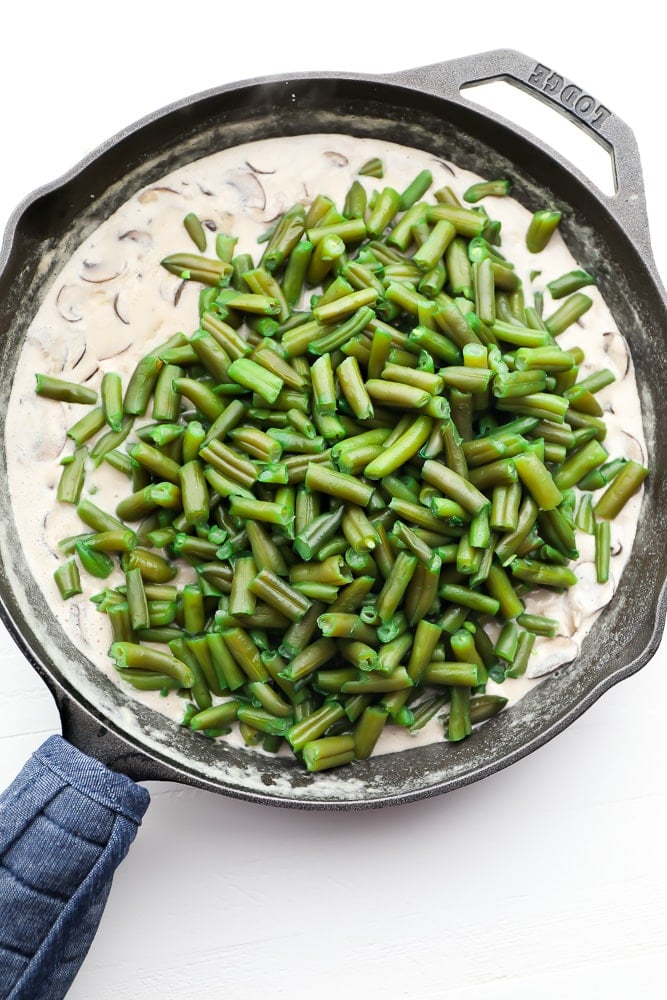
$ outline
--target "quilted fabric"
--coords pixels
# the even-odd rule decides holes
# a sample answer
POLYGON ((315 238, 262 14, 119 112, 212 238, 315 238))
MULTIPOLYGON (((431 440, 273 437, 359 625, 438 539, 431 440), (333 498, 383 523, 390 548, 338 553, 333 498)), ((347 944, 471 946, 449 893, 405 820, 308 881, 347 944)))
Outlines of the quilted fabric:
POLYGON ((0 799, 0 997, 10 1000, 59 1000, 65 996, 91 944, 105 906, 115 870, 128 851, 150 801, 148 792, 125 776, 109 771, 104 765, 80 752, 59 736, 52 736, 36 751, 0 799))

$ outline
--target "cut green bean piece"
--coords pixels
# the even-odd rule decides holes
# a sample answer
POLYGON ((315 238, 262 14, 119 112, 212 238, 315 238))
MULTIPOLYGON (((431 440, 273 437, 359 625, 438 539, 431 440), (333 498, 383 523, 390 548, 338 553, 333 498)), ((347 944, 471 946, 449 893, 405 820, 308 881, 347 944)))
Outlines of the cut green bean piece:
POLYGON ((88 455, 88 449, 83 446, 77 448, 72 456, 68 456, 61 460, 62 470, 56 493, 57 501, 79 504, 85 479, 86 463, 88 455))
POLYGON ((163 364, 157 356, 147 355, 138 362, 131 376, 124 395, 123 406, 125 414, 132 415, 143 415, 145 412, 157 381, 158 376, 163 364))
POLYGON ((126 571, 127 599, 131 625, 134 630, 147 629, 151 625, 149 610, 142 576, 138 567, 126 571))
POLYGON ((161 673, 173 678, 184 688, 191 688, 195 679, 190 666, 173 655, 145 646, 129 642, 114 642, 110 648, 109 654, 118 669, 122 671, 127 668, 161 673))
POLYGON ((96 390, 70 381, 39 373, 36 376, 36 393, 42 397, 63 402, 76 403, 91 405, 97 402, 98 394, 96 390))
POLYGON ((105 425, 106 420, 103 406, 93 408, 78 421, 68 429, 67 436, 73 440, 77 448, 85 443, 92 437, 105 425))
POLYGON ((452 686, 451 691, 450 713, 448 720, 448 729, 447 736, 450 742, 457 742, 463 739, 471 733, 472 727, 470 712, 470 687, 464 686, 452 686))
POLYGON ((461 661, 437 661, 426 664, 424 675, 424 681, 428 686, 441 687, 455 687, 462 686, 472 688, 477 687, 480 682, 477 664, 461 661))
POLYGON ((234 571, 229 599, 228 610, 231 615, 253 614, 256 604, 256 594, 250 590, 250 584, 257 574, 257 569, 254 559, 250 556, 244 556, 236 559, 234 566, 234 571))
POLYGON ((536 634, 553 638, 557 633, 559 623, 556 619, 552 619, 542 615, 527 613, 523 613, 516 618, 516 623, 526 630, 536 634))
POLYGON ((559 224, 561 220, 561 213, 556 210, 545 209, 537 211, 532 216, 526 235, 526 246, 531 253, 539 253, 546 247, 559 224))
POLYGON ((546 327, 553 337, 558 336, 574 323, 591 308, 593 303, 591 298, 583 293, 578 292, 568 297, 556 311, 545 320, 546 327))
POLYGON ((102 379, 101 390, 102 404, 106 421, 113 431, 120 431, 123 419, 123 402, 122 381, 117 372, 106 372, 102 379))
POLYGON ((228 373, 230 378, 241 385, 259 394, 267 403, 271 404, 275 402, 283 386, 283 380, 247 358, 239 358, 230 365, 228 373))
POLYGON ((97 507, 92 501, 85 498, 77 504, 77 513, 81 520, 95 532, 114 530, 124 531, 126 527, 123 522, 97 507))
POLYGON ((485 495, 460 475, 441 463, 433 460, 427 460, 424 464, 422 471, 423 478, 429 483, 439 489, 449 497, 457 502, 472 514, 477 514, 488 505, 489 501, 485 495))
POLYGON ((359 421, 374 417, 373 405, 363 380, 357 360, 353 357, 347 357, 338 367, 336 372, 341 389, 355 416, 359 421))
POLYGON ((384 624, 394 615, 408 587, 417 567, 418 561, 417 557, 408 552, 399 552, 389 574, 375 602, 375 609, 380 621, 384 624))
POLYGON ((404 212, 421 199, 431 185, 433 180, 432 174, 430 170, 424 169, 414 178, 401 194, 399 206, 399 211, 404 212))
POLYGON ((553 299, 559 299, 579 290, 583 287, 595 284, 596 280, 592 275, 582 269, 575 269, 547 283, 547 287, 549 290, 553 299))
POLYGON ((363 507, 367 506, 373 493, 373 487, 352 476, 318 465, 309 464, 306 474, 305 481, 307 488, 363 507))
POLYGON ((189 727, 195 731, 199 731, 222 726, 229 726, 237 717, 237 713, 242 704, 241 700, 233 699, 200 711, 192 715, 188 722, 189 727))
POLYGON ((427 666, 430 662, 436 646, 440 640, 442 632, 441 626, 421 619, 416 626, 414 639, 409 660, 407 664, 407 671, 414 684, 422 683, 427 666))
POLYGON ((536 560, 515 558, 511 565, 512 574, 519 579, 530 583, 536 586, 543 586, 559 589, 565 589, 576 584, 577 580, 576 574, 566 566, 549 564, 536 560))
POLYGON ((477 695, 470 698, 470 718, 473 725, 491 718, 500 712, 508 703, 509 699, 502 696, 484 694, 486 695, 477 695))
POLYGON ((306 743, 303 749, 303 759, 307 769, 312 772, 316 772, 350 763, 355 758, 355 738, 351 735, 341 735, 337 736, 327 737, 306 743))
POLYGON ((60 565, 54 572, 54 578, 60 594, 63 600, 67 600, 76 595, 83 593, 78 566, 74 559, 71 559, 60 565))
POLYGON ((508 677, 515 678, 523 676, 527 669, 535 641, 536 637, 535 633, 527 631, 520 632, 516 655, 511 665, 508 669, 506 674, 508 677))
POLYGON ((616 517, 633 495, 638 492, 649 470, 638 462, 634 460, 628 460, 623 466, 594 506, 594 511, 597 518, 610 520, 616 517))
POLYGON ((527 488, 540 509, 547 510, 557 507, 563 499, 562 494, 547 468, 534 451, 527 451, 514 457, 513 461, 521 480, 527 488))
POLYGON ((381 693, 405 690, 414 686, 407 672, 406 668, 401 666, 389 673, 369 672, 364 673, 360 672, 357 680, 349 681, 342 685, 343 693, 350 694, 381 693))
POLYGON ((399 210, 401 202, 401 196, 394 188, 387 186, 379 194, 374 206, 371 210, 366 223, 368 233, 373 236, 379 236, 391 222, 396 214, 399 210))
POLYGON ((207 237, 201 221, 195 213, 187 213, 183 220, 183 224, 186 231, 193 241, 201 253, 205 252, 207 245, 207 237))
POLYGON ((368 478, 376 480, 383 479, 410 461, 428 439, 433 427, 433 419, 428 416, 418 416, 412 424, 391 446, 387 447, 385 441, 385 450, 368 464, 364 470, 364 475, 368 478))
POLYGON ((354 748, 355 758, 360 760, 370 758, 389 716, 388 712, 379 706, 375 705, 365 709, 356 725, 354 733, 354 748))
POLYGON ((292 622, 300 621, 312 605, 310 601, 269 569, 262 568, 247 585, 251 593, 279 611, 292 622))
POLYGON ((301 751, 306 744, 322 736, 333 725, 345 717, 345 711, 342 705, 335 701, 331 701, 302 719, 294 723, 285 734, 287 740, 296 752, 301 751))
POLYGON ((383 178, 384 169, 383 164, 381 159, 377 157, 372 157, 361 166, 357 171, 360 176, 369 176, 379 178, 383 178))
POLYGON ((596 577, 599 584, 605 583, 609 580, 611 548, 611 542, 610 521, 601 519, 596 521, 594 534, 595 542, 595 555, 596 577))
POLYGON ((509 194, 511 189, 511 181, 507 179, 498 179, 488 181, 478 182, 467 188, 463 195, 463 201, 474 204, 483 198, 492 196, 499 197, 503 197, 509 194))
POLYGON ((325 637, 314 642, 301 651, 294 657, 282 676, 291 681, 298 681, 303 679, 326 664, 335 657, 337 647, 333 640, 325 637))
POLYGON ((220 284, 224 278, 230 275, 232 271, 231 265, 223 261, 195 254, 183 253, 177 253, 164 258, 160 263, 168 271, 186 280, 192 280, 213 286, 220 284))
POLYGON ((188 523, 193 525, 202 524, 208 520, 209 512, 209 492, 202 464, 196 459, 188 462, 180 468, 179 476, 184 513, 188 523))

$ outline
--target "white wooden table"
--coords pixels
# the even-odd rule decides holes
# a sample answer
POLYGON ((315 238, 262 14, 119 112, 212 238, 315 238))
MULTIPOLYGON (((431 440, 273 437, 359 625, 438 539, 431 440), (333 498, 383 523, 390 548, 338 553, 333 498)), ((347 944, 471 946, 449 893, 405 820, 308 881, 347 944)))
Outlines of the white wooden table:
MULTIPOLYGON (((73 1000, 218 997, 322 997, 453 998, 489 1000, 667 995, 667 781, 664 768, 667 650, 664 643, 648 667, 608 693, 570 728, 541 750, 496 776, 436 800, 371 812, 328 814, 259 807, 174 784, 151 783, 152 804, 130 854, 119 870, 100 930, 70 994, 73 1000)), ((413 8, 342 3, 318 10, 317 24, 303 18, 315 5, 205 5, 116 3, 101 9, 76 1, 65 5, 9 7, 0 44, 0 86, 3 93, 0 224, 24 194, 61 173, 104 138, 153 109, 216 84, 262 74, 317 69, 387 72, 502 46, 517 47, 579 82, 633 126, 642 150, 656 254, 663 275, 667 273, 664 199, 663 34, 645 2, 632 4, 632 18, 610 21, 592 5, 554 8, 520 1, 508 6, 482 2, 457 10, 429 0, 413 8)), ((60 725, 49 694, 0 627, 0 785, 7 785, 29 754, 60 725)))

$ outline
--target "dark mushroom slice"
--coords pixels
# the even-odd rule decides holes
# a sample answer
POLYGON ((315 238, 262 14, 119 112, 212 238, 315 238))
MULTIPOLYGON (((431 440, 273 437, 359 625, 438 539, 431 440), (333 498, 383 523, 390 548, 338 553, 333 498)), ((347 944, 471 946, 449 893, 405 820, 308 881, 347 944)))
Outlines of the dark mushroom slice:
POLYGON ((126 325, 129 325, 130 321, 128 317, 123 295, 123 292, 117 292, 113 300, 113 308, 116 315, 121 322, 126 325))
POLYGON ((64 320, 70 323, 80 322, 83 318, 84 314, 85 293, 79 286, 72 284, 65 284, 59 290, 56 297, 56 306, 60 314, 64 320))
POLYGON ((603 350, 616 364, 621 373, 620 378, 624 378, 628 374, 630 367, 630 356, 629 351, 625 337, 617 331, 609 331, 602 334, 603 340, 603 350))
POLYGON ((255 166, 246 160, 245 162, 250 171, 255 174, 268 175, 275 174, 277 170, 263 170, 255 166))
POLYGON ((133 229, 130 229, 119 235, 118 239, 130 241, 139 245, 145 249, 149 249, 153 244, 153 238, 151 234, 145 231, 133 229))
POLYGON ((83 259, 80 274, 83 281, 96 284, 106 283, 119 277, 127 268, 127 259, 118 247, 118 254, 108 250, 104 255, 97 258, 92 257, 83 259))
MULTIPOLYGON (((256 174, 248 170, 236 169, 227 172, 223 179, 223 186, 231 189, 235 192, 241 207, 247 210, 263 212, 266 207, 266 192, 256 174)), ((224 203, 224 193, 220 192, 220 199, 224 203)))
POLYGON ((631 443, 630 447, 627 451, 627 457, 636 461, 643 465, 647 465, 647 462, 643 446, 636 436, 625 430, 623 430, 623 434, 631 443))

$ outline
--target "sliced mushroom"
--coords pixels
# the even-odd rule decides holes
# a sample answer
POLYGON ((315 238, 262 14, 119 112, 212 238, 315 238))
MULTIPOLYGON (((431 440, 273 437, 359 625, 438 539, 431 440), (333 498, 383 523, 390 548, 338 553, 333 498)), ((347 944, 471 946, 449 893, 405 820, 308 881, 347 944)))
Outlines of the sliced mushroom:
POLYGON ((78 336, 74 338, 70 337, 65 345, 65 351, 61 367, 62 377, 81 383, 89 382, 98 369, 98 357, 92 353, 84 332, 81 328, 76 328, 78 336))
POLYGON ((141 204, 145 204, 157 201, 161 194, 169 193, 182 197, 182 193, 172 188, 163 186, 156 186, 143 192, 139 195, 138 199, 141 204))
POLYGON ((268 175, 276 173, 276 170, 263 170, 256 167, 246 160, 245 162, 250 171, 255 174, 268 175))
POLYGON ((452 165, 448 162, 442 159, 436 158, 434 162, 436 162, 453 176, 456 176, 456 173, 452 165))
POLYGON ((235 198, 237 210, 241 210, 263 212, 266 207, 266 194, 263 186, 258 179, 257 175, 249 170, 236 169, 227 171, 223 177, 223 189, 220 193, 220 199, 223 204, 227 204, 228 210, 234 211, 234 204, 228 204, 227 199, 235 198))
POLYGON ((98 258, 92 257, 83 259, 80 274, 81 278, 87 282, 96 284, 108 282, 120 276, 127 269, 127 260, 119 248, 117 253, 107 249, 103 255, 98 258))
POLYGON ((71 366, 74 371, 83 360, 86 354, 87 348, 85 340, 80 347, 80 351, 78 355, 73 362, 71 366))
POLYGON ((349 161, 347 157, 341 153, 333 150, 325 151, 323 155, 328 158, 331 163, 338 167, 343 167, 348 165, 349 161))
POLYGON ((264 218, 261 220, 263 224, 269 225, 273 223, 278 221, 284 212, 284 208, 280 207, 270 218, 264 218))
POLYGON ((60 473, 60 467, 55 463, 62 453, 67 441, 67 420, 64 405, 49 405, 48 413, 43 420, 34 423, 31 430, 30 454, 33 459, 39 461, 50 461, 54 462, 52 473, 54 478, 53 486, 57 485, 60 473))
POLYGON ((135 243, 148 250, 153 244, 153 238, 150 233, 140 230, 132 229, 121 234, 118 238, 120 240, 127 240, 135 243))
POLYGON ((615 331, 603 332, 603 350, 615 364, 620 374, 620 378, 624 378, 628 373, 630 365, 630 356, 626 340, 621 334, 615 331))
POLYGON ((86 359, 87 347, 87 342, 84 331, 80 328, 76 328, 69 333, 65 342, 65 351, 62 366, 63 370, 72 371, 76 370, 76 379, 79 380, 87 369, 86 359))
POLYGON ((641 443, 636 436, 625 430, 622 431, 627 440, 628 438, 629 445, 627 449, 627 457, 636 461, 642 464, 646 464, 646 460, 643 447, 641 443))
POLYGON ((132 334, 128 331, 115 327, 113 335, 105 338, 104 342, 98 345, 97 354, 97 360, 102 361, 117 357, 125 352, 132 346, 134 338, 132 334))
POLYGON ((113 302, 113 308, 116 315, 121 322, 126 325, 129 325, 130 321, 128 317, 125 299, 122 292, 118 292, 114 297, 113 302))
POLYGON ((67 322, 74 323, 82 321, 84 314, 85 293, 78 285, 66 284, 61 287, 56 296, 56 306, 60 314, 67 322))
MULTIPOLYGON (((69 512, 60 504, 53 503, 43 519, 43 530, 42 537, 45 545, 51 553, 61 559, 62 553, 57 546, 57 540, 67 537, 72 534, 69 512)), ((50 485, 54 492, 57 486, 57 479, 50 485)))
POLYGON ((174 306, 178 306, 179 303, 184 290, 187 284, 187 280, 183 280, 177 287, 174 294, 174 306))
POLYGON ((159 282, 159 294, 161 298, 171 306, 178 306, 183 301, 188 301, 188 292, 193 295, 197 295, 201 286, 194 282, 172 275, 165 271, 159 282))

